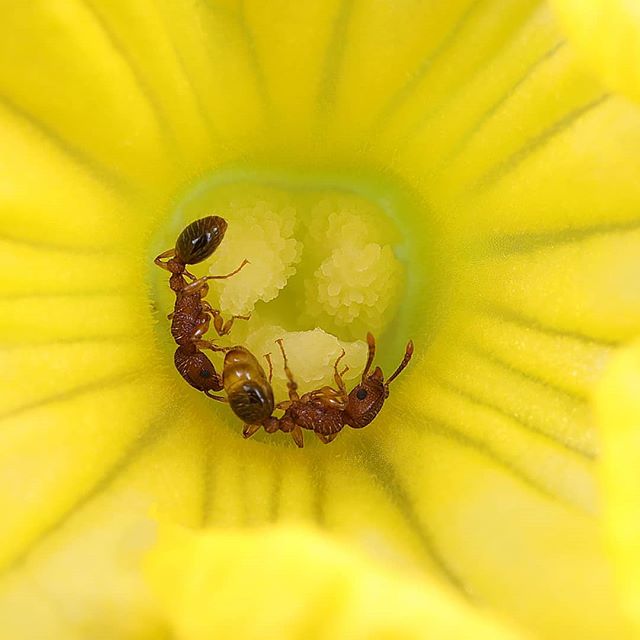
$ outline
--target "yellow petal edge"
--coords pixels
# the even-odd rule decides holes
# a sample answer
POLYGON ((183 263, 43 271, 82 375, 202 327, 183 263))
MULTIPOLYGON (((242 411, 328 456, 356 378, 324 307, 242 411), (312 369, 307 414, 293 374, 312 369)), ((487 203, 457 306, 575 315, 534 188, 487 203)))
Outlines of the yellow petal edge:
POLYGON ((606 532, 614 559, 617 580, 621 591, 622 605, 636 633, 640 633, 640 340, 622 350, 611 363, 600 386, 596 401, 596 409, 601 429, 602 447, 601 479, 603 488, 606 532))

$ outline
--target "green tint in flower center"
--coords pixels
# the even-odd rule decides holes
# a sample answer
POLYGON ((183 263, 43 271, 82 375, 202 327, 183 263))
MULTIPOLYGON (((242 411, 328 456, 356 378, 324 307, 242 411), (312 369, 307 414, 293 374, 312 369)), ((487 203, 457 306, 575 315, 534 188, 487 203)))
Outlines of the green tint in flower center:
MULTIPOLYGON (((181 229, 193 220, 212 214, 223 216, 230 224, 224 240, 212 257, 192 270, 199 275, 217 275, 232 272, 246 258, 251 262, 241 272, 226 280, 214 281, 207 299, 226 316, 252 314, 249 321, 237 321, 224 344, 246 344, 257 356, 276 351, 274 340, 284 336, 297 377, 302 387, 329 383, 333 362, 343 347, 347 352, 347 382, 358 378, 366 357, 365 335, 369 330, 377 336, 380 347, 378 361, 388 369, 396 366, 407 339, 418 326, 422 335, 431 315, 417 292, 432 289, 435 297, 436 265, 427 240, 434 235, 417 228, 415 209, 419 204, 406 196, 406 191, 376 176, 282 172, 248 172, 235 170, 211 175, 186 191, 163 228, 158 229, 155 250, 170 248, 181 229), (420 269, 410 270, 410 264, 420 264, 420 269)), ((163 272, 152 271, 160 312, 170 311, 174 303, 163 272)), ((284 374, 276 358, 275 386, 284 389, 284 374)), ((167 344, 170 339, 166 322, 157 325, 167 344)), ((213 328, 208 337, 216 338, 213 328)))

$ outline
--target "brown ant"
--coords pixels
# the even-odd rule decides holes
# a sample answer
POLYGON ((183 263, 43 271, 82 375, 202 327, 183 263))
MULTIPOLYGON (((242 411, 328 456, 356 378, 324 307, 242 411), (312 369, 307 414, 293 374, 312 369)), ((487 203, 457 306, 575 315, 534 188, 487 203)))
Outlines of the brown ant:
POLYGON ((362 428, 370 424, 379 412, 389 394, 389 385, 407 366, 413 354, 413 341, 408 342, 403 360, 389 379, 385 381, 381 368, 377 366, 372 374, 368 375, 375 356, 375 340, 372 334, 367 333, 368 358, 359 384, 348 393, 342 377, 349 368, 338 371, 338 364, 345 354, 344 349, 334 364, 334 380, 338 388, 326 386, 299 396, 296 383, 290 370, 282 339, 277 340, 284 360, 284 368, 288 380, 289 400, 274 405, 273 392, 268 378, 255 357, 243 347, 235 347, 228 351, 225 357, 223 373, 223 382, 232 410, 246 423, 242 433, 245 438, 252 436, 262 426, 268 434, 279 430, 291 434, 298 448, 304 446, 302 429, 312 430, 324 444, 329 444, 346 425, 355 428, 362 428), (279 418, 272 415, 275 408, 284 410, 284 415, 279 418))
POLYGON ((244 260, 238 268, 226 275, 197 278, 187 270, 187 265, 196 264, 211 256, 220 244, 227 229, 227 222, 219 216, 209 216, 190 223, 178 236, 175 247, 164 252, 155 258, 154 263, 171 273, 169 284, 176 295, 174 311, 167 317, 172 320, 171 333, 178 346, 174 356, 174 362, 178 371, 189 384, 207 395, 223 389, 222 381, 209 358, 200 350, 206 348, 216 351, 226 351, 203 338, 208 330, 212 319, 216 331, 220 337, 229 333, 236 318, 249 320, 249 316, 233 316, 225 322, 221 316, 220 311, 212 308, 205 298, 209 290, 208 280, 225 279, 237 274, 249 261, 244 260))

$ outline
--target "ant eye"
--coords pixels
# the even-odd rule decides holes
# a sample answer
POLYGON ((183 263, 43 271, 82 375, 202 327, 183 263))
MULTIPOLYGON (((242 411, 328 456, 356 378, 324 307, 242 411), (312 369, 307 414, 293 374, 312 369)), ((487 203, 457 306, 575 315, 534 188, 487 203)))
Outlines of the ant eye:
POLYGON ((356 392, 356 396, 358 400, 363 400, 367 397, 368 393, 366 389, 365 388, 361 388, 356 392))

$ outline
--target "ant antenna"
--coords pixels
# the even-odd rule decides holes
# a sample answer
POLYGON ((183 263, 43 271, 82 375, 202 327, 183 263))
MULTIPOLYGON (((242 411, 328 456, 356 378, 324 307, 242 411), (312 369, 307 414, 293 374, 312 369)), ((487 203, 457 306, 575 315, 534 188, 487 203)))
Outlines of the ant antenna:
POLYGON ((362 374, 362 382, 364 382, 373 362, 375 356, 375 352, 376 348, 374 336, 369 332, 367 334, 368 352, 368 356, 366 364, 362 374))
POLYGON ((269 368, 269 377, 268 379, 269 383, 272 383, 273 369, 271 357, 271 353, 268 353, 263 356, 266 360, 268 364, 269 368))
POLYGON ((347 354, 343 348, 341 351, 341 353, 336 360, 334 364, 334 370, 337 375, 338 372, 338 364, 342 358, 347 354))
POLYGON ((408 345, 407 343, 405 354, 402 361, 396 370, 386 382, 387 387, 406 367, 411 359, 414 350, 414 346, 412 340, 409 340, 408 345))
POLYGON ((275 341, 279 346, 283 358, 285 374, 286 374, 288 381, 287 385, 289 389, 296 390, 297 386, 292 373, 288 365, 288 359, 286 355, 282 338, 280 338, 275 341))
POLYGON ((176 254, 174 249, 170 249, 158 255, 154 260, 154 263, 158 266, 164 269, 168 270, 167 264, 170 259, 174 258, 176 254), (164 260, 168 258, 169 260, 164 260))

